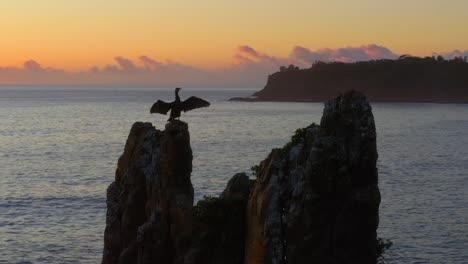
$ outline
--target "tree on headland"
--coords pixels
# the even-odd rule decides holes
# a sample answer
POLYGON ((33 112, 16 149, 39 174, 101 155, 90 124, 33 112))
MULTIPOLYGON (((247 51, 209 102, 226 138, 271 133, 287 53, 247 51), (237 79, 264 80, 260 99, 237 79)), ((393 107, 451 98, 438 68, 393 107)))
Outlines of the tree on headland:
POLYGON ((291 63, 288 67, 284 66, 281 66, 280 68, 280 72, 293 71, 299 71, 300 69, 299 67, 292 64, 291 63))
POLYGON ((402 60, 412 58, 414 57, 408 54, 404 54, 398 57, 400 58, 397 59, 402 60))

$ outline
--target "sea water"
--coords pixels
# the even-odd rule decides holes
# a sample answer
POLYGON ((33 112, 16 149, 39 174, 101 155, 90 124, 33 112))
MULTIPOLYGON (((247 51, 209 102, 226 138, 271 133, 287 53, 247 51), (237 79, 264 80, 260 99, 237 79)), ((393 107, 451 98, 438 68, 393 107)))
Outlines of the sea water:
MULTIPOLYGON (((118 158, 122 153, 130 128, 135 121, 151 122, 159 129, 163 129, 168 116, 149 115, 149 108, 156 99, 170 101, 174 99, 173 89, 111 88, 3 87, 0 91, 0 263, 99 263, 102 256, 106 209, 105 199, 107 186, 113 181, 118 158)), ((448 104, 372 103, 377 128, 379 181, 382 197, 379 236, 393 240, 394 245, 386 256, 389 263, 468 263, 468 105, 448 104)), ((226 101, 229 97, 250 95, 254 90, 184 89, 180 92, 182 99, 195 95, 212 102, 210 107, 183 113, 182 120, 188 121, 194 158, 192 178, 196 201, 206 195, 218 195, 230 177, 239 172, 247 172, 267 156, 272 148, 283 146, 295 130, 321 120, 323 103, 233 102, 226 101)))

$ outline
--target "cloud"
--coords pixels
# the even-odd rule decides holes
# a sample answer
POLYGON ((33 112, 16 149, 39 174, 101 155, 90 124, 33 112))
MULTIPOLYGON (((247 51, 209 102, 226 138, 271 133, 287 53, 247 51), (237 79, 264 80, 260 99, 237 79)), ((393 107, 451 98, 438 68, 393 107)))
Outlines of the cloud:
POLYGON ((335 49, 322 49, 315 51, 299 46, 294 47, 290 55, 294 59, 300 63, 297 64, 310 65, 316 61, 323 61, 327 62, 332 61, 351 62, 360 61, 367 61, 377 59, 393 59, 398 58, 398 55, 392 52, 392 51, 385 47, 374 44, 367 45, 358 47, 351 47, 335 49))
POLYGON ((23 66, 25 70, 34 71, 42 71, 43 69, 40 64, 33 60, 29 60, 25 62, 24 62, 23 66))
POLYGON ((142 55, 144 56, 140 56, 139 59, 143 64, 144 68, 148 71, 156 71, 159 69, 163 68, 163 64, 146 56, 142 55))
POLYGON ((262 64, 268 64, 277 66, 282 65, 289 63, 294 63, 290 58, 281 58, 273 56, 268 55, 257 51, 253 48, 249 46, 243 45, 245 46, 239 46, 233 58, 236 59, 237 63, 242 64, 249 64, 253 63, 262 64))
POLYGON ((452 59, 456 57, 468 57, 468 50, 463 51, 457 50, 452 50, 454 51, 446 52, 437 53, 435 52, 434 51, 433 56, 439 56, 439 55, 445 58, 446 59, 452 59))
POLYGON ((249 46, 245 45, 238 47, 238 52, 241 53, 248 55, 255 58, 260 56, 258 52, 256 50, 249 46))
POLYGON ((115 60, 122 71, 130 73, 135 73, 139 72, 140 69, 129 59, 122 57, 119 56, 115 58, 115 60))
MULTIPOLYGON (((317 61, 341 61, 345 62, 362 61, 377 59, 391 59, 398 58, 397 54, 385 47, 373 44, 356 47, 349 47, 334 49, 327 48, 316 50, 312 50, 305 47, 297 46, 293 48, 289 56, 285 57, 272 56, 257 50, 250 46, 244 45, 237 47, 233 56, 233 63, 217 69, 209 69, 168 60, 162 61, 145 55, 132 59, 121 56, 116 56, 113 62, 101 67, 93 66, 86 70, 78 72, 72 72, 61 69, 46 67, 34 60, 28 60, 20 67, 0 67, 0 84, 7 85, 75 85, 98 86, 123 86, 172 87, 176 86, 191 87, 211 87, 215 88, 238 87, 260 88, 264 86, 268 75, 278 71, 280 66, 293 64, 303 68, 307 68, 317 61)), ((468 56, 468 51, 454 51, 441 54, 448 59, 457 56, 468 56)))

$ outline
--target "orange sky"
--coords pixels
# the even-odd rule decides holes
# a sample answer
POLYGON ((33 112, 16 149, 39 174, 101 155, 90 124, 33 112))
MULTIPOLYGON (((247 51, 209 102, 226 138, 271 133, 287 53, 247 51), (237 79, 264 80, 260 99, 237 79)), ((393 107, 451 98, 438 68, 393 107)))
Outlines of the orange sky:
POLYGON ((246 44, 268 54, 286 57, 296 44, 312 49, 345 47, 374 43, 390 48, 396 54, 430 55, 434 52, 468 49, 468 21, 467 17, 468 1, 462 0, 437 1, 433 0, 398 0, 388 1, 364 0, 348 1, 326 0, 298 0, 294 1, 258 0, 217 1, 207 0, 187 1, 177 0, 167 1, 145 0, 86 0, 74 1, 52 0, 17 0, 0 2, 0 31, 3 35, 0 42, 0 66, 18 66, 28 59, 34 59, 43 65, 70 70, 86 69, 94 65, 103 66, 111 62, 115 56, 135 58, 143 54, 162 61, 169 60, 205 67, 213 67, 229 64, 237 46, 246 44))

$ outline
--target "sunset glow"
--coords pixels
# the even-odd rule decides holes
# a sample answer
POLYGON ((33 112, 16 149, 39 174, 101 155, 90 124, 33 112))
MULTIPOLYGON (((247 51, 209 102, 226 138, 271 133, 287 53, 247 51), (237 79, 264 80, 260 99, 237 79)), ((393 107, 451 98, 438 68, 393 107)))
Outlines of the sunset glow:
POLYGON ((421 56, 431 55, 435 52, 449 52, 457 49, 463 51, 468 50, 467 18, 468 2, 460 0, 442 1, 372 1, 368 0, 354 1, 323 1, 297 0, 294 4, 284 1, 222 1, 200 0, 191 2, 178 0, 173 1, 125 0, 108 1, 100 0, 64 1, 58 0, 20 0, 0 2, 0 29, 3 35, 0 47, 0 67, 21 67, 26 60, 34 60, 44 66, 75 72, 89 69, 94 66, 103 67, 113 63, 115 57, 120 56, 134 60, 143 55, 161 61, 175 62, 207 69, 217 69, 231 65, 236 62, 235 56, 239 45, 247 45, 271 56, 287 58, 296 45, 312 50, 357 47, 374 43, 387 48, 396 54, 409 54, 421 56))

